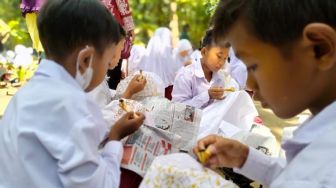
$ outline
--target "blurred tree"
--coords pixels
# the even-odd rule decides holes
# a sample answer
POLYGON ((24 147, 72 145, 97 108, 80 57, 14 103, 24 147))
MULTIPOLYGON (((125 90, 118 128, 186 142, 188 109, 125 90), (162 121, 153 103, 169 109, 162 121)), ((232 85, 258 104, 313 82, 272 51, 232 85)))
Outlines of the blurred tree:
POLYGON ((210 25, 211 14, 218 0, 177 0, 173 1, 167 0, 128 0, 131 4, 133 13, 133 17, 136 25, 136 43, 147 44, 148 40, 155 30, 157 28, 162 26, 169 27, 173 15, 171 11, 171 3, 176 2, 177 6, 178 26, 178 30, 182 32, 182 27, 187 24, 189 25, 189 29, 188 34, 193 45, 197 48, 205 31, 210 25))
POLYGON ((0 38, 4 44, 5 49, 12 49, 18 44, 22 44, 26 46, 31 46, 31 43, 24 19, 21 15, 20 8, 19 9, 20 1, 14 0, 1 0, 0 3, 0 38))
MULTIPOLYGON (((132 7, 133 16, 136 26, 136 43, 146 44, 157 27, 164 26, 169 27, 173 16, 171 5, 172 2, 176 2, 177 7, 176 12, 178 19, 178 30, 182 32, 182 27, 187 24, 189 25, 189 29, 188 34, 193 45, 197 48, 204 32, 209 27, 211 15, 218 0, 173 0, 175 1, 167 0, 129 0, 132 7)), ((20 1, 16 0, 0 0, 0 34, 4 35, 9 33, 3 40, 5 43, 5 48, 12 49, 17 44, 23 44, 27 46, 31 46, 31 41, 29 37, 24 19, 21 15, 19 7, 20 1)), ((176 24, 173 24, 176 28, 176 24)))

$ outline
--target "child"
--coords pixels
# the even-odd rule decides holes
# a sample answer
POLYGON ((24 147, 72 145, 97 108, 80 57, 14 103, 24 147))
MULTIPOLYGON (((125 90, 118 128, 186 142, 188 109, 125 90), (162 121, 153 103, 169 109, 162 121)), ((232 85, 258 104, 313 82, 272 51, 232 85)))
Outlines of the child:
POLYGON ((97 0, 48 0, 45 4, 39 14, 38 21, 39 34, 48 59, 43 60, 31 81, 15 95, 7 108, 0 125, 0 187, 118 187, 120 179, 120 161, 123 153, 121 144, 119 140, 137 130, 144 120, 144 116, 138 112, 139 117, 134 117, 132 112, 122 117, 109 131, 97 106, 93 104, 85 93, 90 91, 102 82, 113 55, 116 49, 116 45, 121 39, 118 25, 106 8, 97 0), (98 147, 106 137, 108 141, 99 152, 98 147))
POLYGON ((190 64, 191 64, 191 58, 190 56, 193 51, 192 45, 191 45, 190 41, 186 39, 181 39, 183 40, 180 40, 176 49, 175 50, 174 57, 175 61, 177 68, 176 66, 176 71, 178 71, 181 67, 186 66, 190 64))
MULTIPOLYGON (((224 75, 217 72, 222 68, 228 55, 228 48, 218 46, 214 43, 212 30, 208 30, 202 42, 202 46, 201 53, 203 55, 190 65, 181 69, 178 73, 175 79, 173 91, 172 93, 173 101, 178 102, 184 103, 194 107, 203 109, 204 108, 213 102, 213 100, 222 100, 224 93, 224 86, 227 87, 231 85, 231 83, 224 83, 224 75)), ((229 82, 235 82, 231 78, 229 82)))
POLYGON ((336 30, 336 0, 311 0, 307 1, 293 0, 221 0, 214 19, 214 29, 217 40, 224 44, 231 44, 236 54, 246 65, 249 73, 248 84, 255 92, 255 97, 260 100, 263 106, 271 108, 276 115, 282 118, 287 118, 297 115, 307 108, 312 112, 313 116, 296 130, 292 139, 283 142, 282 147, 286 153, 286 163, 280 163, 277 159, 269 158, 253 149, 238 142, 215 136, 210 136, 201 140, 195 150, 197 152, 206 148, 211 155, 206 165, 213 167, 234 167, 240 173, 271 187, 336 187, 336 165, 334 157, 336 153, 336 119, 335 115, 336 109, 336 30))
POLYGON ((153 37, 149 41, 146 49, 148 53, 144 56, 144 60, 141 63, 140 68, 145 71, 154 73, 158 75, 162 80, 164 84, 165 88, 165 97, 171 100, 171 94, 174 80, 176 75, 174 61, 173 57, 172 36, 171 31, 165 27, 161 27, 156 30, 153 37))
MULTIPOLYGON (((93 90, 88 93, 88 94, 102 110, 103 109, 112 101, 116 91, 109 88, 107 80, 105 81, 104 81, 93 90)), ((137 74, 139 75, 135 75, 129 84, 125 91, 121 97, 127 99, 131 99, 132 95, 137 93, 143 90, 146 84, 146 79, 140 79, 141 75, 137 74)), ((111 60, 112 63, 109 64, 109 70, 113 70, 115 68, 119 61, 121 54, 121 52, 124 46, 126 32, 121 27, 121 25, 119 29, 121 32, 122 41, 121 39, 116 46, 116 49, 114 55, 111 60)), ((105 116, 104 119, 106 119, 105 116)))
POLYGON ((127 75, 132 75, 136 72, 140 70, 139 65, 143 59, 143 58, 146 53, 146 48, 140 45, 133 45, 130 53, 130 57, 129 57, 127 65, 128 65, 127 70, 127 75))

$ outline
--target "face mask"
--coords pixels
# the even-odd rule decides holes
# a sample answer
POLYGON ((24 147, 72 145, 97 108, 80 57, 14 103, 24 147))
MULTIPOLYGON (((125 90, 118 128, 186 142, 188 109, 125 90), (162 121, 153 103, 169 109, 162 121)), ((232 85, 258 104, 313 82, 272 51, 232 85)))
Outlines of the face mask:
POLYGON ((83 49, 82 51, 80 51, 77 59, 76 66, 76 74, 75 79, 80 86, 83 90, 87 89, 92 80, 93 74, 93 70, 91 66, 92 66, 93 57, 91 55, 89 65, 88 67, 83 74, 80 73, 79 66, 80 62, 79 58, 81 53, 83 53, 83 49))

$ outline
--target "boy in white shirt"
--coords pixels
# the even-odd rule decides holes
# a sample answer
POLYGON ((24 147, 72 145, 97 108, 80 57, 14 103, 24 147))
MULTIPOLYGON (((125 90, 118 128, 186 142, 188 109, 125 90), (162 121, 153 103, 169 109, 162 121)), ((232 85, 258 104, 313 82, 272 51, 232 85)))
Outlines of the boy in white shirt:
POLYGON ((184 103, 193 107, 202 109, 206 107, 210 104, 215 100, 220 100, 224 99, 224 87, 227 88, 234 86, 238 88, 238 84, 232 79, 226 80, 225 76, 218 71, 222 69, 225 63, 228 56, 228 48, 216 45, 213 39, 213 34, 212 30, 208 30, 205 35, 202 42, 202 47, 201 51, 202 57, 198 57, 192 64, 179 70, 179 71, 175 79, 172 95, 172 101, 177 102, 184 103))
POLYGON ((229 42, 236 54, 246 65, 249 73, 248 82, 249 88, 253 89, 255 98, 261 101, 263 107, 270 107, 276 115, 282 118, 292 117, 309 108, 313 115, 295 131, 292 138, 282 143, 282 147, 286 153, 286 159, 283 163, 276 159, 268 157, 255 150, 235 141, 216 136, 210 136, 200 140, 194 152, 206 149, 210 157, 205 164, 212 167, 221 166, 235 168, 240 173, 260 182, 268 187, 275 188, 283 188, 288 187, 295 188, 310 187, 333 188, 336 184, 336 165, 335 161, 336 149, 336 101, 336 19, 336 0, 278 0, 274 1, 266 0, 221 0, 215 14, 214 23, 214 30, 217 41, 226 46, 229 42))
MULTIPOLYGON (((106 79, 94 89, 92 91, 88 92, 88 94, 96 103, 102 110, 108 105, 109 105, 115 96, 116 91, 109 88, 107 80, 106 79)), ((125 91, 121 97, 127 99, 131 99, 132 96, 137 93, 143 90, 146 84, 146 78, 139 74, 138 74, 133 77, 125 91)), ((121 52, 124 46, 125 38, 126 33, 122 29, 121 36, 122 38, 116 46, 116 49, 113 57, 112 58, 108 68, 109 70, 113 70, 115 68, 119 61, 121 54, 121 52)))
POLYGON ((88 97, 85 92, 89 92, 102 82, 113 55, 116 50, 116 46, 121 39, 119 26, 107 9, 98 0, 48 0, 38 15, 38 26, 41 40, 47 56, 41 63, 33 78, 13 98, 7 108, 0 125, 0 187, 33 187, 50 188, 63 187, 80 188, 105 187, 118 187, 120 179, 120 161, 123 153, 121 139, 137 130, 144 120, 143 114, 138 113, 136 118, 132 113, 125 114, 109 131, 102 117, 100 110, 88 97), (100 152, 98 148, 103 140, 108 140, 100 152))

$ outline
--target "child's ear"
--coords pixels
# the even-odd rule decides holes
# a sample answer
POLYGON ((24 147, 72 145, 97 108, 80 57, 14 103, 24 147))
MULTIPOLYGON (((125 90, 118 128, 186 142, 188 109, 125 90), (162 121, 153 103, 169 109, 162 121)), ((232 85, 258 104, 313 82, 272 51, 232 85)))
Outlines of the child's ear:
POLYGON ((318 67, 323 70, 327 70, 333 67, 336 61, 336 32, 333 28, 326 24, 318 23, 314 23, 306 26, 303 33, 305 39, 307 39, 312 46, 313 51, 315 55, 315 58, 320 61, 317 62, 319 62, 318 67))
POLYGON ((90 63, 91 62, 94 55, 95 50, 94 49, 93 47, 86 46, 85 48, 81 50, 78 54, 77 61, 79 61, 79 69, 81 73, 84 73, 87 68, 89 67, 90 63))
POLYGON ((202 47, 201 52, 202 56, 205 56, 207 52, 207 47, 202 47))

